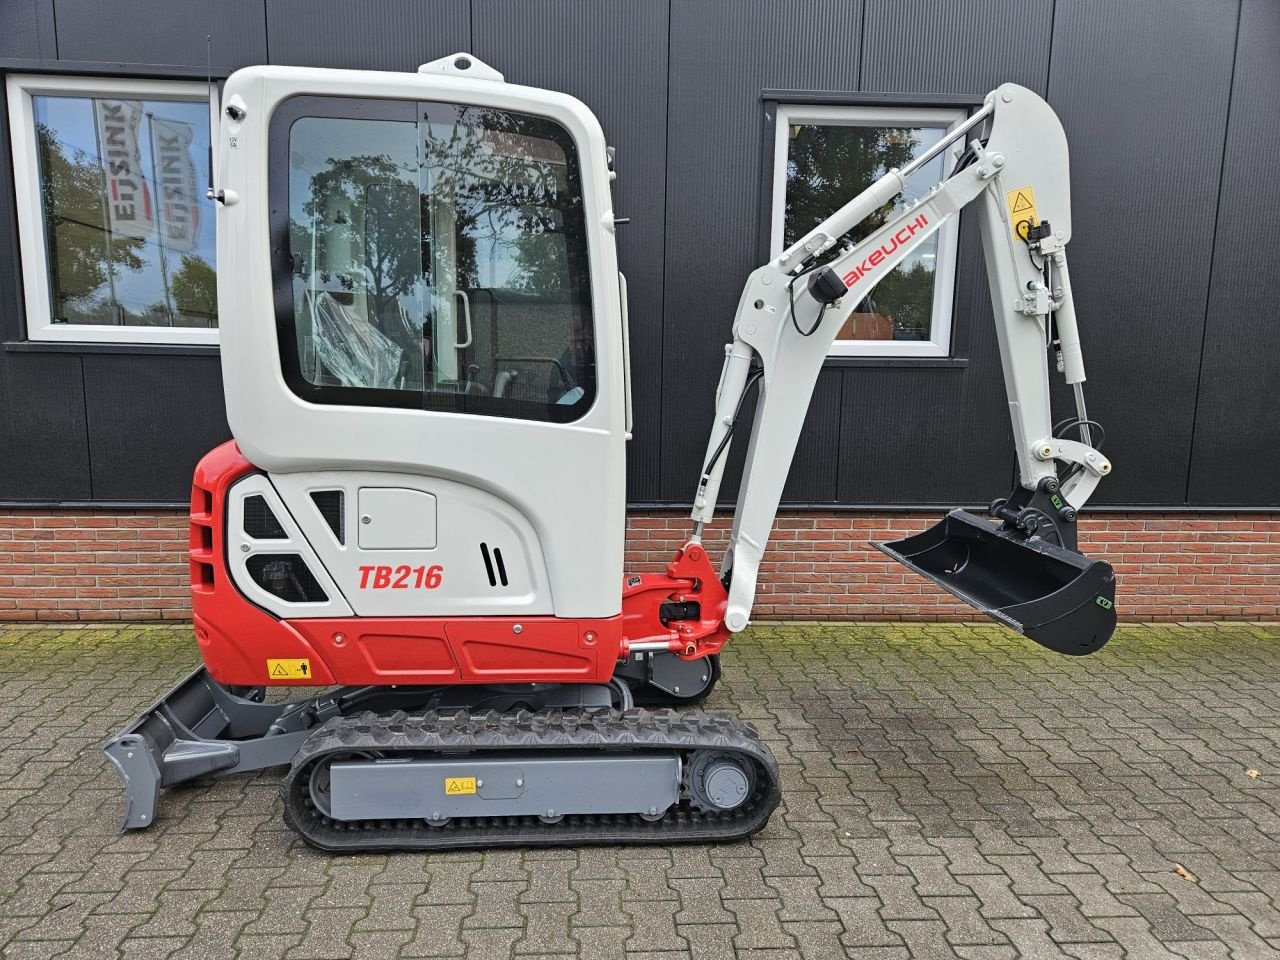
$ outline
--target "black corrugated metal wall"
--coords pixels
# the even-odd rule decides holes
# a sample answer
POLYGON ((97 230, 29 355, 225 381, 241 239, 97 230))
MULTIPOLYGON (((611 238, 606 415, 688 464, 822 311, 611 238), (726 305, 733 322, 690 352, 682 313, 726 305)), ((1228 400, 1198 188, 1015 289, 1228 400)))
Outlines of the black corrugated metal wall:
MULTIPOLYGON (((1074 218, 1073 273, 1089 368, 1091 413, 1105 423, 1116 472, 1100 492, 1100 503, 1155 506, 1280 506, 1279 396, 1280 338, 1268 282, 1276 259, 1268 230, 1280 211, 1280 182, 1269 174, 1280 154, 1280 5, 1270 0, 449 0, 226 0, 199 4, 141 0, 8 0, 0 15, 0 68, 200 77, 209 33, 215 73, 253 62, 400 69, 467 48, 517 82, 568 90, 596 111, 618 153, 617 212, 633 221, 619 233, 621 263, 630 280, 636 435, 631 451, 629 495, 634 503, 687 502, 701 455, 722 351, 743 278, 761 259, 766 89, 867 94, 974 95, 1012 79, 1045 94, 1063 118, 1072 146, 1074 218)), ((226 434, 216 353, 212 348, 88 348, 23 344, 20 279, 6 119, 0 146, 0 501, 182 502, 195 459, 226 434)), ((822 376, 787 491, 788 501, 818 504, 984 503, 1008 486, 1012 449, 976 229, 962 223, 952 361, 833 360, 822 376)))

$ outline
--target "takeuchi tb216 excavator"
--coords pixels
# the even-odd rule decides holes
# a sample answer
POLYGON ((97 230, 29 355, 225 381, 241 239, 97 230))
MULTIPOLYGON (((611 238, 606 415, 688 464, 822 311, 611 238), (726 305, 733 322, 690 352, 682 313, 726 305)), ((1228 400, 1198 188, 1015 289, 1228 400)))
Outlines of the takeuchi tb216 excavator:
POLYGON ((931 530, 879 548, 1009 627, 1061 654, 1088 654, 1106 642, 1116 624, 1112 568, 1077 552, 1076 515, 1111 468, 1080 391, 1085 377, 1065 251, 1071 236, 1067 143, 1055 113, 1032 91, 1007 83, 903 169, 893 169, 747 278, 726 350, 706 455, 698 467, 689 537, 663 572, 624 572, 625 446, 631 430, 626 287, 615 260, 612 153, 594 115, 572 96, 514 85, 464 53, 404 74, 253 66, 226 81, 218 141, 218 284, 223 376, 232 441, 206 454, 195 471, 189 520, 193 626, 204 664, 104 748, 126 781, 125 829, 151 825, 163 786, 288 764, 282 784, 285 821, 311 845, 333 851, 497 845, 722 841, 759 831, 780 799, 776 759, 747 723, 694 709, 720 677, 720 650, 749 620, 762 558, 816 380, 833 338, 874 285, 962 208, 980 222, 1020 478, 985 518, 956 509, 931 530), (749 444, 727 552, 712 559, 700 537, 715 511, 731 439, 749 444), (898 201, 910 176, 944 152, 949 173, 915 202, 898 201), (1055 424, 1050 407, 1050 365, 1075 389, 1075 413, 1055 424), (267 703, 269 686, 325 687, 304 699, 267 703), (884 223, 856 243, 850 232, 878 212, 884 223), (738 422, 752 390, 755 418, 738 422))

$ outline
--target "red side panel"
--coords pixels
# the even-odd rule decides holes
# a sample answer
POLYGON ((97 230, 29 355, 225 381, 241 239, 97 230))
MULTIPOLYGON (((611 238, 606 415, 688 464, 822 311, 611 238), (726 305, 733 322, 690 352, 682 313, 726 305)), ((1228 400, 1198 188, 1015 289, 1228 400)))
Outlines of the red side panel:
POLYGON ((550 617, 502 618, 351 618, 294 620, 283 623, 306 639, 341 684, 423 684, 561 682, 604 683, 612 676, 621 642, 622 617, 599 620, 567 620, 550 617))
POLYGON ((280 619, 247 601, 230 580, 225 564, 225 505, 227 492, 235 481, 255 470, 231 441, 206 454, 196 468, 192 491, 190 550, 193 614, 196 635, 205 664, 216 681, 234 685, 398 684, 421 685, 468 683, 580 682, 604 683, 612 676, 622 642, 623 617, 580 621, 538 617, 280 619), (268 660, 307 661, 306 677, 269 676, 268 660))
POLYGON ((586 624, 558 619, 540 619, 521 624, 519 633, 509 621, 478 619, 456 621, 448 625, 447 632, 457 651, 465 673, 482 678, 496 678, 517 670, 526 680, 571 680, 579 682, 604 682, 612 675, 621 636, 621 617, 608 621, 594 621, 586 624), (607 649, 606 670, 602 678, 598 664, 602 650, 607 649))

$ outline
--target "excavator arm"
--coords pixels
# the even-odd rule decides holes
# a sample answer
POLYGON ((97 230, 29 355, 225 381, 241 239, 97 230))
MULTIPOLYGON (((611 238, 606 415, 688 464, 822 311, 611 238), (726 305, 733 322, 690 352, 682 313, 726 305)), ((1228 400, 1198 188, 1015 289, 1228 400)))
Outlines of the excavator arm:
POLYGON ((984 612, 1060 653, 1088 653, 1105 643, 1114 628, 1114 577, 1107 563, 1085 559, 1076 550, 1075 517, 1112 465, 1092 443, 1096 425, 1087 417, 1082 390, 1085 375, 1066 258, 1071 232, 1067 143, 1061 125, 1049 105, 1024 87, 1006 83, 988 95, 979 110, 901 170, 891 170, 796 243, 750 275, 740 300, 716 396, 716 413, 692 510, 694 545, 715 512, 728 452, 747 392, 759 389, 729 546, 720 571, 729 589, 723 624, 736 633, 748 624, 761 563, 816 380, 840 325, 875 285, 952 217, 972 205, 980 222, 1020 481, 1008 498, 992 504, 993 523, 958 509, 926 533, 880 548, 984 612), (868 238, 828 255, 848 232, 901 193, 910 175, 942 151, 963 146, 955 170, 917 202, 898 210, 868 238), (1050 400, 1049 356, 1075 392, 1076 415, 1054 429, 1050 400))

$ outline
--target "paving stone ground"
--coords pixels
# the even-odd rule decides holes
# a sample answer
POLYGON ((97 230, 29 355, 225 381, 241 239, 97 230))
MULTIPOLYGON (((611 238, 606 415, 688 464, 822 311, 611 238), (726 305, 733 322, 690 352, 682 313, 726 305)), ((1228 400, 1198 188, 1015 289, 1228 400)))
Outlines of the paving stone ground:
POLYGON ((187 627, 62 630, 10 627, 0 630, 0 955, 6 958, 68 957, 315 958, 379 957, 824 958, 1246 958, 1280 958, 1280 626, 1124 627, 1101 653, 1082 659, 1061 658, 996 628, 961 625, 759 626, 734 641, 724 658, 725 677, 708 707, 734 711, 754 723, 781 761, 785 800, 768 827, 751 842, 714 846, 468 852, 330 857, 307 849, 282 826, 275 774, 202 783, 166 793, 154 828, 119 836, 120 786, 98 751, 102 743, 181 676, 197 660, 187 627))

